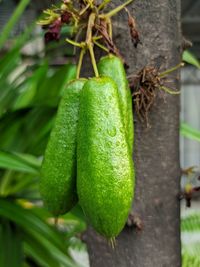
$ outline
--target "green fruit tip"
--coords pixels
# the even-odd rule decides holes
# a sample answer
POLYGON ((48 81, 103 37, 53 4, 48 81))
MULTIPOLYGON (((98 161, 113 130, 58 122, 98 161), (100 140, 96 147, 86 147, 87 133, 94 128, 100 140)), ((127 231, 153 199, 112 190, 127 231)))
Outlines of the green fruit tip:
POLYGON ((116 246, 116 241, 115 237, 112 237, 108 239, 108 243, 114 251, 115 248, 116 246))

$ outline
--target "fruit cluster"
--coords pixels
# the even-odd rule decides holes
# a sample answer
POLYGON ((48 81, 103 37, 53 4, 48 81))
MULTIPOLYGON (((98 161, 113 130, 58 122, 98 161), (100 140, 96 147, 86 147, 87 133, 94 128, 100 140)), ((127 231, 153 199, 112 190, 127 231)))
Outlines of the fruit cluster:
POLYGON ((41 177, 41 193, 45 203, 50 211, 56 216, 67 212, 79 201, 84 213, 97 232, 110 239, 112 239, 120 233, 127 219, 133 198, 134 186, 134 174, 132 158, 133 136, 133 127, 132 102, 123 64, 119 58, 111 54, 104 57, 99 61, 98 66, 100 77, 96 77, 88 79, 77 79, 68 84, 60 103, 54 127, 51 134, 46 150, 42 166, 41 177))
POLYGON ((66 24, 73 27, 73 31, 76 35, 75 40, 66 39, 67 42, 81 49, 77 69, 76 79, 68 84, 59 106, 55 123, 46 150, 41 172, 41 194, 48 209, 56 216, 68 212, 75 204, 79 202, 87 219, 99 233, 112 241, 119 234, 126 222, 134 194, 135 181, 134 166, 132 160, 134 132, 133 125, 132 98, 137 116, 148 123, 148 113, 155 101, 157 93, 161 90, 171 94, 179 94, 180 92, 172 90, 165 85, 167 75, 184 64, 181 63, 170 69, 160 73, 158 69, 146 66, 135 77, 129 76, 130 83, 128 83, 125 70, 126 63, 112 38, 112 23, 111 18, 120 11, 124 9, 128 16, 128 25, 130 29, 130 36, 135 49, 140 42, 135 19, 131 15, 126 6, 134 0, 129 0, 121 5, 106 13, 102 12, 111 0, 104 0, 100 2, 96 0, 80 0, 76 2, 69 0, 63 0, 60 8, 54 7, 44 12, 48 16, 39 22, 47 29, 45 40, 49 35, 49 41, 59 39, 61 28, 66 24), (91 78, 80 78, 84 55, 88 50, 95 76, 91 78), (97 64, 94 45, 106 52, 106 56, 102 57, 97 64), (80 34, 86 33, 84 41, 78 41, 80 34))
POLYGON ((134 193, 134 169, 132 160, 133 146, 133 127, 132 98, 122 58, 112 40, 112 26, 110 17, 124 7, 130 0, 125 4, 106 14, 100 12, 109 1, 104 1, 98 7, 93 0, 81 1, 81 9, 78 13, 70 1, 65 1, 59 11, 55 14, 48 10, 49 18, 43 21, 46 26, 50 22, 49 30, 53 31, 51 26, 60 21, 64 14, 70 14, 71 21, 80 26, 83 17, 87 22, 86 40, 79 43, 71 40, 66 40, 81 49, 77 70, 76 78, 67 85, 59 105, 56 118, 45 153, 41 171, 40 191, 45 204, 55 217, 68 212, 75 204, 79 202, 88 221, 95 229, 99 233, 112 241, 118 235, 125 225, 131 206, 134 193), (93 78, 79 78, 85 50, 89 51, 95 75, 93 78), (107 55, 101 58, 97 65, 94 51, 94 44, 106 51, 107 55), (105 46, 99 42, 103 38, 105 46))

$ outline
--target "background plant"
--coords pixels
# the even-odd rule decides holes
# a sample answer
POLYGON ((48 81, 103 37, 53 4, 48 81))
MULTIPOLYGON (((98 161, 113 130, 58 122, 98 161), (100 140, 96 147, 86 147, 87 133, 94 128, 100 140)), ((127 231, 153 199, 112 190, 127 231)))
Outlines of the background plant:
MULTIPOLYGON (((196 267, 200 265, 200 256, 199 258, 200 252, 200 211, 192 209, 190 213, 186 214, 187 215, 182 214, 181 224, 182 244, 182 266, 185 267, 191 266, 192 267, 196 267)), ((200 142, 200 129, 194 129, 189 123, 191 122, 181 122, 180 129, 180 133, 183 137, 188 138, 196 142, 200 142)), ((198 183, 198 176, 195 172, 195 168, 192 167, 187 176, 187 181, 185 185, 185 190, 187 186, 188 187, 192 188, 198 188, 196 184, 198 183)), ((186 63, 190 64, 199 69, 200 68, 200 64, 197 58, 191 52, 186 50, 183 54, 183 59, 186 63)), ((195 191, 195 189, 192 193, 192 196, 195 191)), ((192 197, 191 200, 192 202, 192 197)))
MULTIPOLYGON (((78 206, 70 213, 60 218, 56 228, 52 217, 46 210, 42 208, 38 188, 38 181, 40 174, 40 166, 42 157, 55 116, 60 97, 67 82, 72 78, 74 70, 73 65, 69 63, 57 68, 50 66, 47 58, 43 57, 37 57, 34 59, 25 60, 23 57, 22 49, 27 42, 31 42, 36 37, 32 34, 34 26, 30 25, 25 32, 16 37, 12 40, 13 46, 7 52, 2 54, 0 62, 0 242, 1 246, 0 259, 0 266, 10 266, 14 267, 23 266, 75 266, 83 266, 78 259, 79 251, 86 251, 85 246, 78 237, 85 228, 85 223, 82 217, 81 211, 78 206)), ((0 38, 0 48, 3 49, 9 37, 10 32, 19 19, 29 2, 28 0, 22 0, 4 28, 0 38)))

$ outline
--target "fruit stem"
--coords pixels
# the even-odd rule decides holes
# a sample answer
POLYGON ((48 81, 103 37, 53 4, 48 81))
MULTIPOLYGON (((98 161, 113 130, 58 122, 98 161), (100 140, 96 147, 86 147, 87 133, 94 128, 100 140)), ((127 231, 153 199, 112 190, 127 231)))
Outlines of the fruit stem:
POLYGON ((102 39, 102 36, 93 36, 92 40, 93 38, 93 41, 96 41, 102 39))
POLYGON ((184 66, 185 64, 182 62, 177 65, 159 74, 159 77, 162 78, 171 73, 172 72, 173 72, 179 68, 184 66))
POLYGON ((134 1, 135 0, 128 0, 128 1, 112 10, 106 14, 103 14, 98 17, 101 18, 110 18, 115 15, 120 11, 126 6, 130 4, 130 3, 134 1))
POLYGON ((77 71, 76 78, 79 79, 80 78, 80 74, 83 61, 83 58, 85 54, 86 49, 85 51, 85 47, 84 46, 81 50, 79 57, 79 63, 78 61, 77 71))
POLYGON ((90 3, 88 3, 85 8, 82 9, 79 14, 81 16, 85 13, 90 6, 90 3))
POLYGON ((111 0, 104 0, 100 5, 98 8, 99 11, 103 9, 108 5, 111 0))
POLYGON ((92 64, 94 71, 96 77, 99 77, 99 74, 97 66, 95 57, 93 47, 93 43, 89 43, 88 46, 88 47, 90 54, 92 64))
POLYGON ((92 64, 94 71, 96 77, 99 77, 99 75, 98 71, 95 57, 93 48, 92 35, 92 30, 94 26, 95 22, 96 15, 94 14, 96 13, 91 13, 91 14, 88 21, 88 26, 86 36, 86 43, 87 47, 89 50, 90 55, 92 64))
POLYGON ((89 4, 92 9, 94 5, 94 0, 86 0, 85 2, 89 4))
POLYGON ((162 90, 163 90, 168 93, 172 95, 175 95, 180 94, 180 91, 173 91, 169 88, 165 86, 160 86, 162 87, 158 87, 162 90))
POLYGON ((79 43, 67 38, 66 41, 70 44, 77 47, 82 48, 83 46, 83 44, 81 43, 79 43))
POLYGON ((108 19, 107 17, 108 31, 109 35, 111 39, 111 41, 113 36, 112 23, 110 16, 108 19))
POLYGON ((92 30, 94 26, 95 21, 95 17, 96 17, 95 13, 91 13, 90 17, 89 15, 88 26, 86 36, 86 42, 87 44, 91 42, 92 40, 92 30))
POLYGON ((94 44, 103 50, 107 53, 109 53, 109 51, 105 46, 101 44, 97 41, 94 40, 94 42, 93 40, 94 44))

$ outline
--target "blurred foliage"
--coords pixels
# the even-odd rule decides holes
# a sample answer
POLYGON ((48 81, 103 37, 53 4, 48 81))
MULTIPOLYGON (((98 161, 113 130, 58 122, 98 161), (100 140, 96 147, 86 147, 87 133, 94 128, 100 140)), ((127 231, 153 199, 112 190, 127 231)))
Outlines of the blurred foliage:
POLYGON ((200 213, 198 212, 192 212, 192 213, 182 218, 181 226, 182 238, 182 267, 199 267, 200 265, 200 213))
POLYGON ((181 135, 192 140, 194 140, 200 142, 200 131, 196 129, 195 129, 191 126, 186 123, 182 122, 181 124, 180 131, 181 135))
MULTIPOLYGON (((198 247, 197 253, 193 254, 195 255, 188 254, 184 249, 183 252, 182 263, 182 267, 199 267, 200 265, 200 260, 199 256, 200 250, 200 244, 198 247)), ((195 250, 196 250, 196 248, 192 248, 195 250)))
POLYGON ((3 47, 9 36, 10 32, 18 21, 23 13, 28 4, 29 4, 30 0, 21 0, 16 9, 15 10, 14 14, 11 17, 1 33, 0 38, 0 50, 3 47))
MULTIPOLYGON (((182 122, 180 126, 180 134, 185 137, 190 139, 193 140, 200 142, 200 130, 195 129, 187 123, 186 122, 182 122)), ((182 60, 188 64, 193 66, 197 68, 200 68, 200 63, 197 57, 190 52, 191 51, 185 50, 182 56, 182 60)))
MULTIPOLYGON (((60 218, 55 226, 54 219, 42 206, 38 188, 38 182, 40 174, 40 166, 46 145, 53 123, 59 101, 66 84, 68 82, 75 77, 75 66, 69 62, 64 65, 56 68, 49 65, 48 60, 43 57, 31 58, 25 60, 21 52, 24 45, 32 40, 31 37, 34 26, 32 24, 24 33, 12 40, 13 45, 11 49, 0 56, 0 248, 0 266, 5 267, 15 267, 30 266, 39 267, 71 267, 84 266, 79 262, 71 251, 86 251, 86 247, 81 241, 80 236, 81 232, 85 230, 86 225, 80 207, 76 206, 71 212, 60 218)), ((22 14, 29 0, 22 0, 6 25, 0 37, 0 49, 6 43, 10 32, 22 14)))
POLYGON ((186 50, 185 52, 184 50, 182 57, 183 61, 194 66, 198 68, 200 68, 200 63, 199 61, 194 54, 193 55, 190 51, 186 50))
POLYGON ((200 233, 200 214, 196 213, 194 213, 190 215, 185 218, 182 218, 181 227, 182 232, 194 232, 199 231, 200 233))
MULTIPOLYGON (((181 226, 182 246, 182 267, 199 267, 200 265, 200 213, 197 211, 195 211, 186 216, 181 218, 181 226)), ((182 122, 180 126, 180 133, 183 137, 188 138, 192 140, 200 142, 200 130, 194 129, 192 126, 185 122, 182 122)), ((194 66, 195 67, 200 68, 200 63, 196 56, 191 53, 190 51, 186 50, 183 54, 182 59, 187 63, 194 66)))

